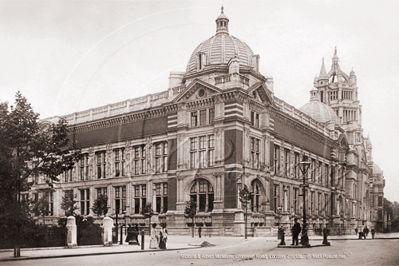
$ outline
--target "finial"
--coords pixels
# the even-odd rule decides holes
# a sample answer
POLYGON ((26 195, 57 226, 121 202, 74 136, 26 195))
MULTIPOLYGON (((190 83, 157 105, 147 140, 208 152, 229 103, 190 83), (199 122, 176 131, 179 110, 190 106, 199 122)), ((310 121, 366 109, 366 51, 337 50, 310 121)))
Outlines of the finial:
POLYGON ((337 55, 337 47, 335 45, 335 50, 334 55, 337 55))
POLYGON ((224 13, 223 9, 224 11, 224 7, 222 5, 221 10, 222 15, 224 13))

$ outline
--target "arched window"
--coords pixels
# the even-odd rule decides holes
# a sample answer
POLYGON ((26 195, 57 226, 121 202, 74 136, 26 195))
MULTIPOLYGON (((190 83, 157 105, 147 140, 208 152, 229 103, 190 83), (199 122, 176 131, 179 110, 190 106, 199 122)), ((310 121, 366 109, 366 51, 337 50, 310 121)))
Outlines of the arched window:
POLYGON ((213 210, 214 194, 213 186, 207 180, 203 179, 198 179, 192 186, 190 190, 190 199, 196 203, 197 208, 197 212, 210 212, 213 210))
POLYGON ((254 212, 259 212, 260 208, 260 187, 258 181, 254 180, 251 184, 251 193, 252 191, 251 200, 251 211, 254 212))

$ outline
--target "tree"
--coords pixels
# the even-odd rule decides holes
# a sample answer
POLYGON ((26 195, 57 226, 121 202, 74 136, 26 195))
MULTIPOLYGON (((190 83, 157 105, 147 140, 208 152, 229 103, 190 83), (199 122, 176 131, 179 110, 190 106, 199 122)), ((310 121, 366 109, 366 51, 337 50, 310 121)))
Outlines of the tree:
POLYGON ((151 217, 152 217, 154 213, 152 208, 152 204, 151 203, 147 203, 142 209, 141 215, 142 214, 146 220, 146 218, 149 218, 149 235, 151 235, 151 217))
POLYGON ((192 238, 194 238, 194 219, 196 215, 196 211, 197 207, 196 200, 195 202, 192 198, 191 200, 186 202, 185 212, 185 216, 188 218, 192 219, 192 238))
POLYGON ((100 194, 94 202, 92 210, 94 211, 92 212, 98 216, 106 215, 108 211, 108 198, 106 195, 100 194))
POLYGON ((65 171, 71 168, 76 161, 79 155, 79 150, 75 149, 74 145, 69 143, 68 132, 68 125, 65 119, 61 119, 55 124, 44 124, 39 121, 39 114, 35 113, 25 97, 18 91, 16 95, 15 105, 9 107, 7 103, 0 103, 0 215, 0 219, 7 223, 8 229, 14 231, 15 238, 14 245, 14 256, 20 257, 20 232, 23 225, 28 223, 30 215, 21 199, 21 192, 28 191, 32 184, 28 178, 30 177, 45 176, 47 185, 52 186, 54 181, 58 181, 58 176, 65 171))
POLYGON ((71 193, 66 193, 62 198, 61 209, 64 210, 65 214, 65 216, 69 217, 70 216, 75 216, 76 214, 75 212, 78 208, 77 203, 79 202, 76 200, 77 196, 76 194, 74 195, 71 193))
POLYGON ((49 200, 47 196, 42 196, 37 202, 33 202, 32 211, 36 216, 43 216, 43 223, 45 226, 45 216, 48 216, 50 212, 49 204, 49 200))
POLYGON ((252 194, 249 190, 247 186, 245 185, 244 184, 244 188, 239 190, 239 199, 242 204, 242 207, 245 211, 244 217, 245 221, 245 239, 247 239, 247 214, 248 204, 251 198, 252 194))

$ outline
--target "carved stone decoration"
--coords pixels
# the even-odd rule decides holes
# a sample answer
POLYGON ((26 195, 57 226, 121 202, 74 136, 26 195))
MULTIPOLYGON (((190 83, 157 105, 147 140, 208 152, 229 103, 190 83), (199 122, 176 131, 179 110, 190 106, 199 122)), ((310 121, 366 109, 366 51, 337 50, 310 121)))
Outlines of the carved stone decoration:
POLYGON ((178 103, 177 107, 178 105, 178 111, 182 111, 187 109, 186 104, 184 103, 178 103))
POLYGON ((248 138, 249 138, 250 130, 249 128, 244 128, 245 137, 248 138))
POLYGON ((130 160, 132 148, 131 145, 131 143, 128 139, 125 144, 125 175, 129 176, 133 173, 130 172, 131 166, 131 162, 130 160))
POLYGON ((238 57, 236 53, 232 60, 229 67, 229 74, 239 74, 239 66, 238 57))
POLYGON ((111 167, 112 163, 111 164, 112 154, 112 146, 111 144, 107 144, 106 149, 106 177, 108 178, 112 176, 112 171, 111 167))
POLYGON ((151 161, 152 155, 151 156, 152 151, 152 145, 153 147, 152 141, 152 137, 146 137, 146 153, 147 167, 146 171, 150 173, 153 172, 152 165, 152 159, 151 161))
POLYGON ((290 176, 293 178, 295 174, 294 171, 295 167, 294 163, 295 165, 295 155, 293 145, 291 148, 290 155, 291 159, 290 157, 290 176))
POLYGON ((95 153, 93 147, 90 147, 88 153, 88 158, 89 174, 88 172, 89 179, 94 179, 94 178, 93 174, 94 176, 93 170, 95 162, 94 163, 95 157, 95 153))
POLYGON ((224 102, 224 98, 223 95, 219 94, 220 95, 215 95, 214 97, 214 101, 215 105, 217 103, 223 103, 224 102))
POLYGON ((221 135, 223 131, 223 129, 221 128, 215 128, 214 133, 216 138, 219 138, 221 135))

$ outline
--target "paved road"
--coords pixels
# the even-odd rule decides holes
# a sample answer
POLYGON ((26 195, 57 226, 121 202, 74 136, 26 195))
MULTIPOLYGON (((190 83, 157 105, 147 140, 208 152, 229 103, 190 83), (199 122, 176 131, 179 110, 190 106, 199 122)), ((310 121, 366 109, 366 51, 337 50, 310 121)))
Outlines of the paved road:
MULTIPOLYGON (((121 254, 64 258, 21 261, 15 261, 3 262, 2 265, 172 265, 176 266, 181 265, 292 265, 399 265, 399 239, 385 240, 369 240, 365 241, 357 240, 336 240, 330 241, 333 246, 327 247, 314 247, 309 249, 295 248, 276 248, 277 242, 267 241, 263 238, 254 238, 247 241, 235 242, 227 245, 191 250, 172 251, 143 253, 121 254)), ((313 245, 320 244, 319 241, 311 241, 313 245)), ((208 242, 212 243, 212 239, 208 242)))

